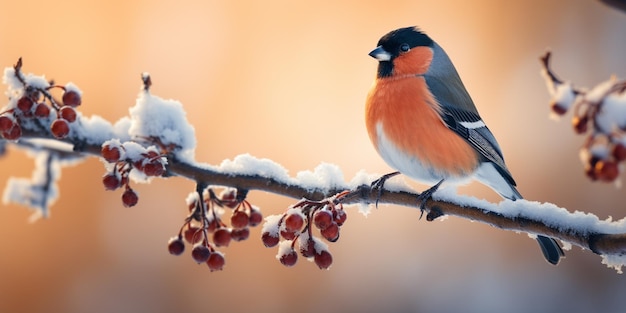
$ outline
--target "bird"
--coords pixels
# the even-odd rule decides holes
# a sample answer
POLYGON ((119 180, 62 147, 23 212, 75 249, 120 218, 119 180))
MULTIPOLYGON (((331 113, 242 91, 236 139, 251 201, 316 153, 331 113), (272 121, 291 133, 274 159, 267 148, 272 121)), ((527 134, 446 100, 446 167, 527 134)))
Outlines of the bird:
MULTIPOLYGON (((397 171, 383 176, 372 184, 381 189, 386 179, 399 174, 404 174, 412 179, 433 186, 419 194, 420 208, 424 212, 424 204, 442 184, 463 184, 473 179, 489 187, 506 199, 515 200, 524 198, 516 188, 516 183, 505 163, 499 144, 480 116, 454 65, 442 47, 416 26, 395 29, 383 36, 369 55, 378 61, 376 77, 366 99, 365 120, 369 137, 382 159, 397 171)), ((556 240, 539 234, 536 238, 547 261, 555 266, 564 254, 556 240)))

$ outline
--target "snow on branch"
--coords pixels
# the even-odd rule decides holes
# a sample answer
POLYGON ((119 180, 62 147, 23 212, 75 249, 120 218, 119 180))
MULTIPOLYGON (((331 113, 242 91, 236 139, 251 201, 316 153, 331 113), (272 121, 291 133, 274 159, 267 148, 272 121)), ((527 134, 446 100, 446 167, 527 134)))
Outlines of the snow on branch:
MULTIPOLYGON (((312 171, 302 171, 292 177, 284 167, 268 159, 261 159, 245 154, 215 165, 197 162, 194 155, 196 143, 194 128, 188 123, 182 104, 174 100, 165 100, 150 93, 152 82, 149 75, 142 74, 143 87, 129 115, 112 124, 97 116, 85 117, 77 109, 81 104, 81 91, 71 83, 62 86, 46 81, 44 77, 21 73, 21 59, 14 67, 5 69, 3 81, 7 86, 8 103, 0 112, 0 152, 8 144, 25 149, 36 158, 36 166, 31 180, 11 178, 3 198, 4 202, 15 202, 33 207, 40 216, 47 216, 49 206, 58 195, 56 183, 60 176, 60 167, 70 165, 89 155, 102 158, 105 164, 104 187, 109 190, 122 189, 122 204, 133 207, 139 199, 132 187, 133 182, 147 182, 159 177, 181 176, 196 182, 196 189, 185 199, 190 212, 178 232, 168 243, 170 254, 180 255, 190 243, 192 258, 199 263, 206 263, 211 271, 222 269, 225 263, 224 255, 218 249, 248 238, 251 228, 263 222, 261 210, 245 199, 250 191, 263 191, 299 200, 281 214, 266 216, 261 233, 265 246, 278 248, 277 259, 286 266, 294 265, 299 255, 311 259, 321 269, 329 268, 333 260, 327 244, 338 240, 341 227, 348 217, 343 206, 356 205, 366 215, 375 202, 419 208, 417 194, 397 179, 390 180, 383 191, 370 186, 378 176, 361 172, 347 182, 340 168, 331 164, 321 164, 312 171), (53 88, 63 90, 63 100, 55 99, 50 92, 53 88)), ((496 204, 470 197, 457 195, 447 188, 437 192, 426 204, 426 220, 431 221, 445 214, 481 222, 498 228, 561 239, 568 246, 576 245, 602 255, 604 263, 619 271, 626 262, 626 220, 601 220, 591 213, 571 212, 552 204, 523 200, 513 201, 505 200, 496 204)), ((554 86, 554 94, 561 94, 563 99, 575 98, 582 93, 574 90, 555 91, 562 83, 549 69, 546 74, 554 86)))

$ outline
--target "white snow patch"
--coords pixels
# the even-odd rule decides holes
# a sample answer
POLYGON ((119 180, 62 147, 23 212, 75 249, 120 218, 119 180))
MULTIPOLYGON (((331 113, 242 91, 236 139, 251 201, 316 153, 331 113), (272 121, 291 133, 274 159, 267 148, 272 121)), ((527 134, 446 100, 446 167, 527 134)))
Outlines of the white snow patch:
POLYGON ((590 102, 595 103, 599 102, 606 96, 617 80, 616 77, 611 77, 610 79, 597 85, 592 89, 585 94, 585 99, 590 102))
POLYGON ((139 95, 136 101, 136 105, 129 109, 131 119, 131 123, 128 132, 132 139, 140 139, 158 138, 165 145, 176 145, 179 149, 176 153, 179 158, 185 160, 194 160, 196 143, 195 130, 188 121, 186 117, 186 113, 181 103, 175 100, 165 100, 157 96, 152 95, 146 91, 142 91, 139 95))
POLYGON ((309 171, 302 171, 298 172, 295 178, 299 185, 309 190, 316 190, 344 189, 348 189, 344 181, 343 173, 340 168, 336 165, 328 163, 321 163, 315 168, 313 172, 309 171))
MULTIPOLYGON (((63 87, 65 88, 65 92, 71 92, 69 91, 75 92, 80 96, 82 96, 82 91, 78 88, 77 84, 76 86, 73 82, 69 82, 63 87)), ((29 80, 29 85, 31 85, 30 82, 29 80)))
POLYGON ((620 93, 622 94, 612 93, 605 97, 602 105, 596 116, 596 124, 604 134, 609 134, 620 128, 626 127, 626 92, 620 93))
POLYGON ((273 236, 278 236, 279 232, 279 227, 278 225, 280 220, 282 216, 282 214, 278 214, 280 215, 270 215, 264 218, 265 221, 262 227, 261 233, 266 233, 266 232, 273 236))
POLYGON ((223 160, 217 170, 234 175, 256 175, 269 178, 273 178, 279 181, 286 182, 290 182, 290 178, 287 170, 281 165, 269 159, 261 159, 254 157, 249 154, 242 154, 237 156, 232 160, 223 160))

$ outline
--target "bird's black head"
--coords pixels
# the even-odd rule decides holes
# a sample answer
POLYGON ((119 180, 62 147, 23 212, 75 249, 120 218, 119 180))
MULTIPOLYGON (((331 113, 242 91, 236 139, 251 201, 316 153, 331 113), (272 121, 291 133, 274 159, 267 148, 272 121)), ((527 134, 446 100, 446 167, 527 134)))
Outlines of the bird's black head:
POLYGON ((433 41, 431 38, 422 32, 416 27, 407 27, 394 30, 381 37, 377 44, 377 48, 370 52, 369 55, 375 58, 379 61, 378 77, 392 76, 393 64, 394 59, 408 52, 415 47, 432 47, 433 41))

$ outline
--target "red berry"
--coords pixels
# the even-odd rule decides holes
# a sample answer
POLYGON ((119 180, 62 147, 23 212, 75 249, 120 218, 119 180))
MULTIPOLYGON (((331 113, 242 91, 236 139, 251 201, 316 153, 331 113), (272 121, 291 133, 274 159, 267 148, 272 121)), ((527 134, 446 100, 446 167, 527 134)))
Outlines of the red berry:
POLYGON ((82 99, 81 101, 81 96, 75 91, 73 90, 69 90, 63 93, 62 100, 64 105, 75 107, 81 105, 82 99))
POLYGON ((161 162, 156 160, 153 160, 143 165, 142 171, 148 176, 160 176, 164 174, 165 172, 165 168, 161 162))
POLYGON ((219 224, 218 220, 211 220, 208 225, 207 232, 212 233, 216 231, 220 226, 220 222, 219 224))
POLYGON ((173 237, 169 240, 168 245, 168 249, 170 254, 175 255, 179 255, 183 253, 185 248, 184 242, 181 240, 180 236, 176 236, 178 237, 173 237))
POLYGON ((302 256, 307 258, 314 257, 315 253, 315 242, 311 239, 309 238, 304 245, 300 245, 300 252, 302 255, 302 256))
POLYGON ((288 240, 292 240, 296 238, 296 234, 297 233, 284 230, 282 230, 281 229, 280 234, 284 239, 288 240))
POLYGON ((138 196, 136 192, 132 189, 131 188, 127 188, 122 195, 122 201, 125 207, 131 207, 136 205, 138 201, 138 196))
POLYGON ((588 126, 588 119, 587 115, 582 115, 584 116, 574 116, 572 119, 572 124, 576 133, 578 134, 582 134, 586 132, 587 132, 588 126))
POLYGON ((346 212, 342 209, 338 209, 338 210, 333 211, 334 221, 339 225, 337 226, 342 226, 345 222, 347 218, 347 216, 346 212))
POLYGON ((117 175, 114 173, 108 173, 103 176, 102 182, 106 190, 114 190, 120 187, 121 186, 121 182, 117 175))
POLYGON ((50 108, 45 103, 41 102, 42 103, 38 103, 35 109, 34 115, 39 118, 46 118, 49 116, 50 112, 50 108))
POLYGON ((192 226, 189 226, 184 232, 183 234, 186 241, 192 244, 195 244, 203 240, 203 233, 200 228, 192 226))
POLYGON ((121 153, 120 148, 119 146, 104 144, 101 149, 101 154, 104 159, 108 162, 110 163, 114 163, 119 161, 121 157, 121 153))
POLYGON ((70 129, 67 121, 62 119, 56 119, 51 125, 51 131, 54 136, 59 139, 62 139, 66 137, 69 133, 70 129))
POLYGON ((619 162, 625 160, 626 160, 626 147, 625 145, 621 143, 618 143, 614 145, 612 153, 613 157, 619 162))
POLYGON ((313 220, 315 225, 318 229, 323 230, 327 228, 332 222, 333 224, 333 217, 331 212, 324 210, 318 210, 314 215, 313 220))
POLYGON ((278 235, 274 235, 269 233, 270 232, 264 232, 261 237, 264 245, 269 248, 269 247, 273 247, 277 245, 279 243, 279 239, 278 235))
POLYGON ((331 242, 336 242, 339 238, 339 227, 337 223, 333 222, 328 226, 328 227, 320 231, 321 235, 326 239, 331 242))
POLYGON ((551 110, 556 114, 560 116, 560 115, 564 115, 567 111, 568 109, 567 105, 554 101, 550 103, 551 110))
POLYGON ((58 116, 63 119, 71 123, 75 121, 76 119, 76 112, 74 108, 66 105, 66 106, 61 107, 61 108, 58 113, 58 116))
POLYGON ((225 259, 222 253, 218 251, 214 251, 210 256, 206 263, 211 271, 217 271, 222 270, 225 264, 225 259))
POLYGON ((297 232, 301 230, 304 225, 304 219, 302 214, 300 213, 288 213, 284 221, 285 225, 285 230, 289 232, 297 232))
POLYGON ((220 200, 224 206, 231 208, 236 208, 239 203, 236 198, 237 194, 236 193, 236 189, 235 189, 230 188, 223 191, 220 196, 220 200))
POLYGON ((1 115, 0 118, 0 132, 5 132, 9 131, 13 128, 16 123, 14 119, 6 115, 1 115))
POLYGON ((288 267, 290 267, 296 264, 298 257, 298 256, 295 250, 292 249, 286 253, 282 254, 279 258, 280 263, 288 267))
POLYGON ((248 214, 247 214, 243 211, 239 210, 241 211, 236 211, 232 214, 231 219, 231 226, 236 229, 240 229, 244 228, 248 226, 249 220, 248 214))
POLYGON ((250 231, 248 227, 244 227, 246 228, 237 229, 233 229, 231 232, 231 238, 236 241, 242 241, 247 239, 248 237, 249 239, 250 231))
POLYGON ((193 258, 198 264, 202 263, 207 262, 211 254, 211 253, 208 247, 203 244, 196 244, 193 248, 191 253, 193 258))
POLYGON ((328 269, 332 264, 332 255, 326 250, 324 250, 319 253, 316 253, 314 257, 314 261, 319 268, 322 269, 328 269))
POLYGON ((12 128, 7 131, 2 132, 2 137, 8 140, 16 140, 20 138, 22 133, 21 128, 19 124, 15 124, 12 128))
POLYGON ((619 174, 619 170, 618 166, 615 162, 600 160, 595 165, 595 174, 598 179, 605 182, 613 182, 617 178, 619 174))
POLYGON ((213 242, 214 242, 216 246, 220 247, 221 246, 227 247, 229 244, 231 240, 231 231, 226 228, 220 228, 215 231, 213 235, 213 242))
POLYGON ((258 209, 252 208, 250 212, 249 221, 249 226, 253 226, 252 227, 259 225, 263 220, 263 217, 261 212, 258 209))
POLYGON ((21 111, 27 113, 25 112, 30 112, 34 104, 33 100, 30 97, 24 96, 20 98, 17 103, 17 108, 21 111))

